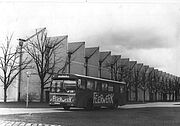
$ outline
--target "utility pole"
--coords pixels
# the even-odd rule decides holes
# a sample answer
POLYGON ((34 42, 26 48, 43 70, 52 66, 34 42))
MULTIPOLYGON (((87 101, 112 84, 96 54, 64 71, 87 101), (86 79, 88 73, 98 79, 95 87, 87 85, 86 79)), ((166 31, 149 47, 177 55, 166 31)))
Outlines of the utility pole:
POLYGON ((23 42, 20 38, 19 40, 19 44, 20 48, 19 52, 20 56, 19 61, 19 72, 20 70, 19 74, 18 83, 19 81, 18 86, 18 101, 20 101, 20 92, 21 78, 21 74, 22 66, 21 68, 22 60, 22 52, 23 42))
POLYGON ((28 108, 29 102, 29 80, 31 73, 28 72, 26 73, 27 77, 27 84, 26 89, 27 87, 26 92, 27 92, 26 97, 26 108, 28 108))

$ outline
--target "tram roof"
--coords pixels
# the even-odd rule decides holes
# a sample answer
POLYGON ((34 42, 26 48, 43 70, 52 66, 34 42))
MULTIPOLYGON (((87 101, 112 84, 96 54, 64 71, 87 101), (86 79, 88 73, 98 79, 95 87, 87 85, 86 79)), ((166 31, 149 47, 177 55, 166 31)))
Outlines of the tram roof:
POLYGON ((80 74, 59 74, 59 75, 53 77, 58 77, 61 76, 62 78, 64 77, 65 78, 67 79, 67 77, 66 76, 69 76, 73 78, 73 77, 87 78, 87 79, 99 80, 99 81, 106 81, 106 82, 111 82, 112 83, 126 84, 125 82, 122 81, 115 81, 115 80, 104 79, 104 78, 97 78, 97 77, 92 77, 92 76, 85 76, 85 75, 80 75, 80 74), (63 76, 63 75, 65 75, 63 76), (62 75, 62 76, 61 75, 62 75))

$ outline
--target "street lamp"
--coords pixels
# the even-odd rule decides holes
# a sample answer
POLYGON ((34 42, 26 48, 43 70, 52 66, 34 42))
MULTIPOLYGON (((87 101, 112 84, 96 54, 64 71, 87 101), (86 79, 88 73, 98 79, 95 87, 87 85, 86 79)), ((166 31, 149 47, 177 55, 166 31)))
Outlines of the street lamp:
POLYGON ((27 88, 26 93, 27 91, 26 98, 26 108, 28 108, 29 98, 29 94, 28 96, 29 90, 29 80, 31 73, 30 72, 26 72, 27 78, 27 88))
POLYGON ((19 48, 20 46, 19 55, 20 55, 19 60, 19 72, 18 85, 18 101, 20 101, 20 92, 21 78, 21 72, 22 66, 21 68, 22 62, 22 54, 23 42, 25 42, 25 40, 23 39, 18 39, 19 41, 19 48))

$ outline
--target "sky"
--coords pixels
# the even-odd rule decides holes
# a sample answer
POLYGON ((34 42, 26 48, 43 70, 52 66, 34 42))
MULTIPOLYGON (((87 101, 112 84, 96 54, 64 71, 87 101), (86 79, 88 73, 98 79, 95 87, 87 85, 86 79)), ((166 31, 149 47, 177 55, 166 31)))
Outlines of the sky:
POLYGON ((13 44, 17 44, 17 39, 29 36, 32 33, 38 28, 46 27, 49 36, 55 36, 68 35, 68 42, 79 42, 86 41, 86 47, 100 46, 100 51, 110 51, 114 54, 119 55, 123 58, 129 58, 138 62, 174 75, 180 76, 180 2, 176 1, 167 1, 138 0, 131 0, 127 1, 123 0, 119 1, 118 0, 110 1, 100 0, 102 1, 88 0, 78 0, 65 2, 45 0, 44 2, 35 0, 29 1, 28 0, 22 1, 15 0, 13 1, 0 1, 0 42, 3 43, 6 36, 13 34, 13 44))

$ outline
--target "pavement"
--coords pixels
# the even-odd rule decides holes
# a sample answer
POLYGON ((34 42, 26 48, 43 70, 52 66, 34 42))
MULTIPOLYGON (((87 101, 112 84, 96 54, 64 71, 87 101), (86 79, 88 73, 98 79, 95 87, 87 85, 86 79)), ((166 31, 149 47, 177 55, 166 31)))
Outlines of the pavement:
MULTIPOLYGON (((24 114, 41 113, 46 113, 63 112, 70 112, 72 111, 68 111, 61 109, 63 108, 52 107, 47 104, 49 103, 29 103, 28 107, 25 106, 27 105, 23 102, 24 103, 12 102, 8 102, 6 103, 0 103, 0 116, 14 114, 24 114)), ((128 104, 123 106, 119 106, 120 109, 130 109, 152 107, 180 107, 180 102, 154 102, 154 103, 132 104, 128 104)), ((60 126, 62 125, 44 124, 30 123, 24 122, 20 122, 8 121, 0 120, 0 126, 60 126)))
POLYGON ((37 123, 33 123, 21 122, 7 121, 0 121, 0 126, 62 126, 60 125, 44 124, 40 123, 39 124, 37 123))
MULTIPOLYGON (((26 103, 24 102, 9 102, 3 103, 5 102, 0 102, 0 108, 26 108, 26 103)), ((50 107, 48 103, 43 103, 35 102, 31 102, 28 104, 28 108, 49 108, 50 107)))
POLYGON ((122 106, 121 106, 118 108, 129 109, 140 108, 155 107, 180 107, 180 102, 153 102, 151 103, 136 104, 129 104, 122 106))
MULTIPOLYGON (((41 113, 46 113, 63 112, 72 112, 70 111, 64 110, 63 108, 53 107, 48 105, 48 103, 29 103, 29 105, 27 108, 25 103, 12 102, 8 102, 6 103, 0 103, 0 115, 4 115, 17 114, 24 114, 41 113)), ((121 109, 132 109, 137 108, 154 107, 180 107, 180 102, 151 102, 153 103, 132 104, 128 104, 121 106, 118 107, 121 109)), ((72 108, 75 109, 77 108, 72 108)))
MULTIPOLYGON (((20 114, 25 114, 40 113, 44 113, 61 112, 69 112, 67 111, 66 111, 60 108, 55 107, 51 107, 47 104, 49 103, 29 103, 28 107, 26 107, 26 105, 23 101, 22 103, 14 102, 8 102, 6 103, 0 103, 0 114, 1 116, 5 115, 20 114)), ((34 123, 22 122, 12 121, 0 120, 0 126, 62 126, 60 125, 48 124, 38 123, 34 123)))

